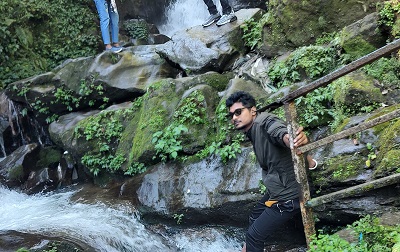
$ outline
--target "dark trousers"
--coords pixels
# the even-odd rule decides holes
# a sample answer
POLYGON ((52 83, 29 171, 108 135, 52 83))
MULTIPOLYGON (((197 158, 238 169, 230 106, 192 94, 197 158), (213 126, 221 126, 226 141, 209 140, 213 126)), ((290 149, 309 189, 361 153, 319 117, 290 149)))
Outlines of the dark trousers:
POLYGON ((286 222, 292 218, 292 217, 300 212, 300 205, 298 199, 281 202, 275 204, 270 207, 266 206, 264 202, 268 200, 269 196, 267 193, 254 207, 251 214, 249 218, 250 225, 248 230, 246 234, 246 252, 263 252, 264 247, 264 243, 270 235, 286 222))
MULTIPOLYGON (((220 0, 220 1, 222 8, 222 14, 228 14, 232 12, 232 9, 230 5, 228 0, 220 0)), ((207 5, 209 13, 212 15, 213 14, 217 14, 218 12, 216 6, 213 2, 212 0, 203 0, 206 5, 207 5)))

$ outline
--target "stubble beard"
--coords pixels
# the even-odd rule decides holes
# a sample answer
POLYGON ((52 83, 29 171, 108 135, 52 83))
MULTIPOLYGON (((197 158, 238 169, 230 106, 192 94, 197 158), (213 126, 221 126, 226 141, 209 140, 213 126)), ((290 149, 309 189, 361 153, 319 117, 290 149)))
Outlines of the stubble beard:
POLYGON ((237 127, 235 125, 235 129, 238 130, 244 130, 246 127, 246 125, 244 125, 237 127))

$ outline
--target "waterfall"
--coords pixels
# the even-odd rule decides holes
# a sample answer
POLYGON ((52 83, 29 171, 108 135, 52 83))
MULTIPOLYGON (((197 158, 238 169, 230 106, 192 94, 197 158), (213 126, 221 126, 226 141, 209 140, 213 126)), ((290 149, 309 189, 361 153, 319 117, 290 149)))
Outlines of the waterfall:
MULTIPOLYGON (((145 224, 141 223, 138 215, 131 205, 115 204, 109 206, 104 203, 84 203, 71 200, 76 191, 59 192, 41 195, 28 195, 13 191, 0 186, 0 234, 12 231, 28 234, 45 235, 53 237, 61 237, 71 240, 79 241, 99 251, 110 252, 132 252, 136 251, 145 252, 156 252, 183 251, 192 252, 201 251, 228 252, 240 250, 240 242, 228 236, 216 228, 198 229, 185 229, 159 234, 146 228, 145 224)), ((8 251, 1 247, 0 242, 0 251, 8 251)))
MULTIPOLYGON (((206 4, 201 0, 176 0, 170 4, 167 8, 165 15, 166 19, 163 24, 158 27, 160 32, 170 37, 177 32, 195 26, 200 25, 206 20, 209 15, 206 4)), ((218 10, 221 11, 221 6, 218 0, 216 5, 218 10)))
POLYGON ((6 96, 4 92, 0 92, 0 160, 5 158, 7 154, 11 153, 19 147, 25 145, 35 142, 41 145, 53 145, 43 126, 37 121, 35 117, 25 111, 27 110, 20 105, 16 104, 6 96))

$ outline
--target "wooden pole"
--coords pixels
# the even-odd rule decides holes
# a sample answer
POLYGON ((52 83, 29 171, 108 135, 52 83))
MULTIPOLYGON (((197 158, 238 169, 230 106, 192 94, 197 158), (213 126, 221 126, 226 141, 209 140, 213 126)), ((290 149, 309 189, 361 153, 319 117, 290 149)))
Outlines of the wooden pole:
POLYGON ((322 204, 330 202, 347 197, 356 195, 364 193, 371 190, 384 187, 393 184, 400 182, 400 172, 389 176, 372 181, 368 182, 355 186, 351 187, 332 193, 311 199, 306 203, 306 207, 315 207, 322 204))
POLYGON ((290 146, 292 154, 292 158, 294 163, 294 169, 297 181, 300 185, 301 190, 300 201, 300 205, 303 223, 306 240, 308 249, 311 241, 311 236, 316 234, 315 228, 315 224, 313 215, 312 208, 305 207, 305 203, 311 199, 306 169, 305 164, 304 155, 297 155, 296 152, 297 151, 294 147, 293 141, 295 137, 295 132, 299 126, 296 120, 297 116, 296 108, 294 102, 290 102, 289 104, 285 104, 285 111, 290 142, 290 146))
POLYGON ((398 109, 387 114, 376 118, 370 121, 363 123, 340 132, 317 141, 300 147, 297 149, 304 153, 310 150, 314 149, 332 142, 346 137, 362 131, 395 118, 399 118, 400 116, 400 109, 398 109))
POLYGON ((335 80, 343 76, 377 60, 388 54, 400 49, 400 38, 354 61, 324 76, 290 93, 286 96, 279 100, 257 110, 260 112, 267 110, 271 111, 276 109, 283 105, 309 93, 318 88, 326 86, 335 80))

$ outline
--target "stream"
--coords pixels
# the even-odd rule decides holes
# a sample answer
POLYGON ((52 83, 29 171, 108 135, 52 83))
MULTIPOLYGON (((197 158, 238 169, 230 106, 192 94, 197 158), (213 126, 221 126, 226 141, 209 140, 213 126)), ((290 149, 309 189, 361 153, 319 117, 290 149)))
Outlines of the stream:
MULTIPOLYGON (((0 241, 4 239, 12 233, 17 233, 28 239, 30 235, 38 235, 46 237, 61 237, 66 240, 73 241, 79 244, 85 244, 86 248, 91 248, 84 251, 101 251, 108 252, 135 251, 148 252, 186 251, 190 252, 203 251, 223 252, 240 251, 241 243, 232 235, 235 231, 217 227, 173 228, 160 225, 150 229, 140 221, 140 216, 131 205, 119 204, 110 205, 100 202, 85 204, 82 199, 73 200, 72 198, 80 189, 74 189, 46 194, 28 195, 0 186, 0 241)), ((15 251, 17 245, 9 243, 4 245, 0 242, 0 252, 15 251)), ((45 239, 41 239, 42 244, 45 239)))

